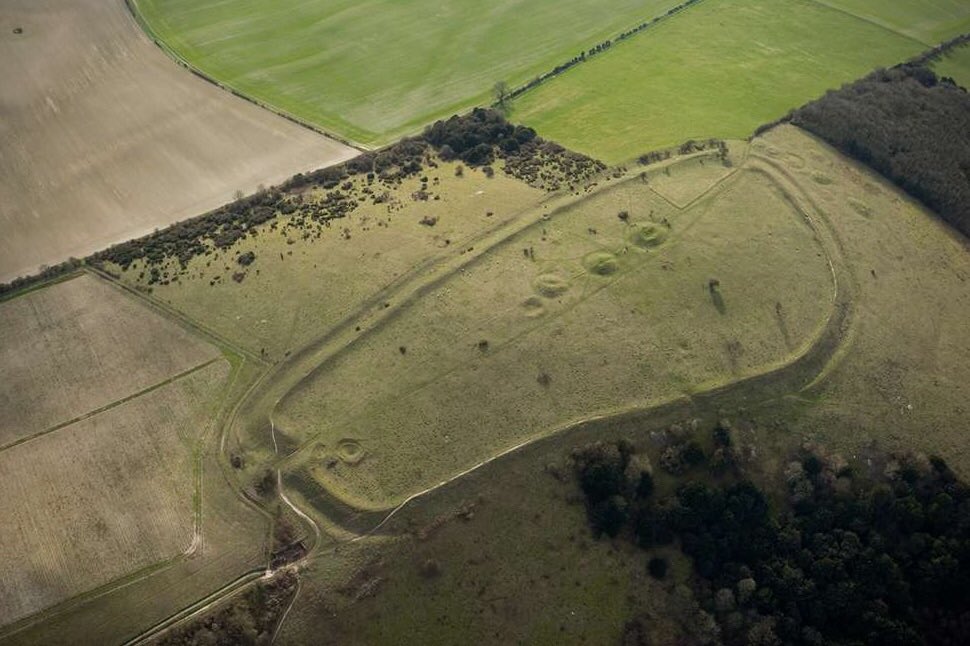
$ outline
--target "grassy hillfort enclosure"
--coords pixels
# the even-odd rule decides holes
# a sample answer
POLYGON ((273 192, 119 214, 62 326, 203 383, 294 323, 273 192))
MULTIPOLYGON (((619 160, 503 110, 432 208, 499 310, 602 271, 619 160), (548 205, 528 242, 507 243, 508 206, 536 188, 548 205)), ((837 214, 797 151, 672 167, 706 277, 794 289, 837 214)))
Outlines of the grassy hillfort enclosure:
POLYGON ((970 385, 970 296, 968 83, 970 4, 962 0, 493 0, 128 0, 8 0, 0 15, 0 645, 251 646, 326 644, 519 644, 941 646, 966 643, 970 630, 970 455, 966 450, 970 385), (357 150, 322 135, 325 130, 374 149, 357 150))
MULTIPOLYGON (((300 446, 286 466, 367 507, 391 507, 409 495, 547 429, 557 429, 583 417, 672 399, 784 363, 812 340, 827 319, 834 300, 831 272, 811 227, 770 180, 745 168, 716 188, 709 197, 683 210, 670 206, 637 176, 536 223, 492 248, 379 329, 372 328, 353 348, 298 384, 278 403, 273 419, 283 446, 300 446), (353 444, 363 458, 328 467, 329 458, 341 459, 341 448, 353 444), (713 292, 707 282, 714 277, 721 285, 713 292)), ((676 164, 667 167, 673 178, 681 172, 676 164)))
POLYGON ((466 0, 419 0, 402 3, 396 0, 282 1, 241 0, 206 4, 188 0, 133 0, 152 32, 180 57, 229 86, 285 112, 365 145, 380 144, 421 128, 430 121, 492 100, 492 85, 503 80, 512 85, 522 83, 635 24, 660 15, 680 3, 676 0, 552 0, 473 2, 466 0))
POLYGON ((249 192, 296 173, 345 159, 356 152, 227 93, 177 67, 143 34, 121 0, 6 0, 0 18, 0 223, 0 283, 37 271, 40 265, 55 265, 70 256, 82 257, 113 243, 140 235, 223 204, 238 191, 249 192))

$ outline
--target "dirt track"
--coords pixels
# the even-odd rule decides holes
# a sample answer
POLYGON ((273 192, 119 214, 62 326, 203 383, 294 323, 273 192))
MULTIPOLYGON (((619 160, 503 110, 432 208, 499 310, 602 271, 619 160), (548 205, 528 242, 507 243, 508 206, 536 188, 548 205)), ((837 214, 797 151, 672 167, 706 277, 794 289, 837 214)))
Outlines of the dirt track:
POLYGON ((81 257, 115 242, 126 240, 224 204, 238 191, 252 192, 261 184, 273 184, 302 171, 329 165, 354 156, 357 152, 225 92, 176 65, 141 32, 121 0, 7 0, 0 18, 0 225, 5 233, 0 242, 0 283, 72 257, 81 257))

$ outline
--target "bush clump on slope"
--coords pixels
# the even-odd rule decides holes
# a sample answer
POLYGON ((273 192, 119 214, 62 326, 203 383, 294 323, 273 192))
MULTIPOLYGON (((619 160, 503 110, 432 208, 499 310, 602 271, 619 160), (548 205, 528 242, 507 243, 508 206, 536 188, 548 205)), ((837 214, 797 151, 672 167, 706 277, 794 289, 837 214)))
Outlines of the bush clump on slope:
POLYGON ((869 165, 935 211, 945 220, 966 235, 970 236, 970 94, 950 79, 940 80, 933 71, 923 66, 910 64, 887 70, 879 70, 860 80, 845 86, 793 112, 791 122, 817 135, 845 153, 869 165))

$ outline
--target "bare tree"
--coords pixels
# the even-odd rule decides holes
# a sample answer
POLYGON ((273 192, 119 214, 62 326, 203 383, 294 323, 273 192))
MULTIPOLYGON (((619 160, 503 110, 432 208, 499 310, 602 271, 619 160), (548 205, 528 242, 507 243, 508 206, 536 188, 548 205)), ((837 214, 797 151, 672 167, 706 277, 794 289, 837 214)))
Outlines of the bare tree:
POLYGON ((501 80, 496 82, 493 88, 494 97, 497 105, 504 108, 509 98, 509 87, 507 81, 501 80))

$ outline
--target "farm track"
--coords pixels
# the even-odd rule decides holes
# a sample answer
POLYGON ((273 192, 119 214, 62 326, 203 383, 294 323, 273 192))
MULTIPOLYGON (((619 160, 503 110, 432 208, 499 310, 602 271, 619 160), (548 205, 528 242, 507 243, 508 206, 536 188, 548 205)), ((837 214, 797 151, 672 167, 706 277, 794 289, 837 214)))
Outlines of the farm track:
MULTIPOLYGON (((282 571, 297 570, 314 561, 329 556, 343 544, 357 542, 381 533, 399 512, 438 491, 460 485, 482 470, 500 469, 504 460, 623 428, 627 431, 731 404, 748 406, 797 394, 813 386, 839 352, 852 329, 854 281, 844 262, 840 242, 825 220, 825 216, 785 169, 768 157, 751 151, 740 168, 767 175, 813 230, 827 258, 833 279, 833 293, 829 316, 816 335, 795 357, 762 373, 728 383, 716 385, 690 396, 602 413, 571 421, 538 437, 529 438, 407 498, 389 509, 360 509, 333 495, 311 510, 303 511, 286 495, 281 471, 277 467, 277 480, 282 501, 310 527, 316 539, 302 559, 275 569, 255 570, 247 572, 125 643, 131 645, 147 643, 173 628, 198 617, 221 602, 282 571), (334 540, 325 549, 322 529, 313 516, 320 513, 351 538, 330 537, 334 540)), ((279 453, 272 413, 283 396, 353 345, 354 338, 376 329, 452 275, 468 267, 489 250, 504 243, 529 226, 591 197, 589 193, 576 198, 553 202, 556 207, 547 213, 540 206, 531 216, 513 220, 479 236, 475 254, 442 258, 424 263, 368 299, 328 332, 296 351, 285 360, 263 371, 233 406, 222 425, 219 441, 219 463, 225 462, 225 439, 240 419, 253 417, 260 409, 268 411, 258 417, 267 421, 274 450, 279 453), (359 333, 354 332, 354 323, 364 319, 370 324, 359 333), (383 302, 395 303, 389 308, 380 307, 383 302)), ((715 194, 734 173, 720 180, 690 204, 715 194)), ((259 506, 233 484, 233 488, 249 507, 259 506)), ((288 608, 275 632, 274 639, 289 612, 288 608)), ((607 187, 636 179, 628 177, 607 187)))

